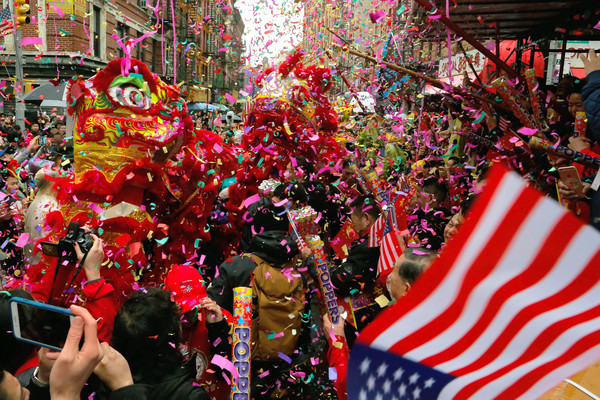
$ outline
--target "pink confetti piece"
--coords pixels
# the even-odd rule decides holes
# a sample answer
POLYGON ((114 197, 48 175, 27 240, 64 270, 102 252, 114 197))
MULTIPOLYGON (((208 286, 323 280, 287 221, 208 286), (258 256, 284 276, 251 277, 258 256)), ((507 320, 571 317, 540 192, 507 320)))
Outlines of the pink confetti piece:
POLYGON ((25 232, 24 231, 19 237, 17 241, 16 246, 22 248, 26 245, 29 239, 29 233, 25 232))
POLYGON ((600 20, 594 27, 594 29, 596 29, 600 30, 600 20))
POLYGON ((100 214, 104 212, 104 210, 94 203, 91 203, 88 207, 97 213, 100 214))
POLYGON ((22 38, 21 43, 22 46, 29 45, 42 45, 42 38, 40 37, 24 37, 26 38, 22 38))
POLYGON ((260 196, 259 194, 255 194, 255 195, 249 197, 243 202, 243 206, 247 208, 250 205, 260 200, 260 196))
POLYGON ((260 379, 261 378, 268 376, 270 372, 271 371, 267 370, 266 371, 260 374, 259 375, 260 379))
POLYGON ((233 104, 237 102, 237 99, 228 93, 225 93, 225 96, 227 100, 233 104))
POLYGON ((523 127, 519 129, 518 132, 524 135, 528 135, 529 136, 534 135, 539 131, 536 129, 525 127, 523 127))
POLYGON ((230 372, 234 379, 237 379, 239 375, 237 370, 231 361, 219 355, 214 355, 211 361, 211 364, 217 365, 219 367, 230 372))

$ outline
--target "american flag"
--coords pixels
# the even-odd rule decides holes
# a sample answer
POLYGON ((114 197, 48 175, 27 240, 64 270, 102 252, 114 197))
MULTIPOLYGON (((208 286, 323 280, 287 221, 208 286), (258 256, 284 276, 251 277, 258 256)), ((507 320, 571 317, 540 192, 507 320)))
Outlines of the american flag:
POLYGON ((390 200, 390 196, 388 192, 382 192, 377 194, 377 201, 382 205, 384 209, 370 229, 368 247, 377 247, 381 245, 381 242, 384 235, 392 231, 393 223, 395 226, 395 213, 389 201, 390 200))
POLYGON ((4 35, 12 33, 12 31, 14 27, 12 19, 12 15, 8 4, 5 9, 0 13, 0 35, 4 36, 4 35))
POLYGON ((409 293, 361 332, 349 358, 348 393, 351 399, 536 399, 561 381, 600 359, 600 343, 600 234, 561 208, 559 204, 527 186, 520 177, 498 166, 490 171, 488 184, 473 208, 469 218, 433 265, 421 276, 409 293))
POLYGON ((386 224, 387 216, 382 213, 375 222, 370 229, 369 234, 368 247, 376 247, 380 246, 381 240, 383 236, 384 229, 386 224))
POLYGON ((502 116, 499 116, 498 121, 498 126, 503 132, 507 132, 510 130, 511 126, 511 121, 506 118, 502 116))
POLYGON ((379 276, 386 274, 393 268, 395 263, 403 252, 406 246, 404 239, 399 230, 394 230, 384 235, 380 247, 380 255, 377 268, 379 276))

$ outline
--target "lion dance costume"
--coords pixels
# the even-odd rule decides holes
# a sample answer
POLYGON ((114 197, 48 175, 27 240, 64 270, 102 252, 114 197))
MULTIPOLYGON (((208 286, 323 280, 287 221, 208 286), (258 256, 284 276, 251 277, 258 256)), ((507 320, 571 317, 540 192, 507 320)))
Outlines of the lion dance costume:
MULTIPOLYGON (((210 239, 207 220, 220 184, 219 171, 227 152, 219 137, 209 131, 195 131, 184 100, 176 87, 164 83, 141 62, 131 59, 110 61, 107 67, 88 80, 73 77, 68 86, 69 112, 75 119, 73 127, 75 168, 72 176, 51 178, 55 206, 49 209, 40 230, 47 234, 46 240, 56 241, 65 234, 66 228, 71 221, 90 225, 100 233, 105 245, 106 260, 103 266, 103 276, 111 280, 117 292, 127 295, 140 279, 144 282, 162 282, 165 273, 171 265, 185 262, 195 257, 199 241, 210 239)), ((47 300, 54 285, 54 296, 63 296, 62 291, 73 275, 75 265, 62 264, 54 281, 56 258, 42 256, 41 262, 28 268, 25 284, 31 285, 35 296, 47 300)), ((81 287, 79 277, 71 288, 81 287)))
POLYGON ((244 219, 241 206, 246 199, 258 193, 258 187, 261 182, 278 174, 280 179, 287 165, 296 157, 303 157, 315 163, 319 160, 340 160, 345 154, 345 150, 335 141, 333 136, 338 130, 338 116, 327 98, 327 93, 333 83, 333 75, 329 69, 316 66, 303 66, 301 62, 304 56, 303 52, 295 51, 276 69, 270 68, 257 78, 257 84, 260 90, 247 105, 245 119, 245 133, 242 144, 243 153, 240 157, 240 165, 236 174, 236 184, 230 188, 228 208, 231 224, 236 232, 240 232, 244 219))

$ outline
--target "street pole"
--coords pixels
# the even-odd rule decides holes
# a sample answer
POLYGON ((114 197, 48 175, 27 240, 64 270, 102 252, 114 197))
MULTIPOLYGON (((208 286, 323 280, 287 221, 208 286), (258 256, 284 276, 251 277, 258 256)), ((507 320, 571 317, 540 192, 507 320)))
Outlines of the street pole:
POLYGON ((22 35, 22 30, 16 27, 16 22, 15 24, 15 55, 16 59, 15 64, 15 73, 16 77, 15 84, 15 107, 16 125, 22 126, 21 127, 24 132, 28 128, 24 126, 25 104, 22 100, 24 93, 24 87, 23 82, 24 78, 23 73, 23 60, 21 43, 22 35))

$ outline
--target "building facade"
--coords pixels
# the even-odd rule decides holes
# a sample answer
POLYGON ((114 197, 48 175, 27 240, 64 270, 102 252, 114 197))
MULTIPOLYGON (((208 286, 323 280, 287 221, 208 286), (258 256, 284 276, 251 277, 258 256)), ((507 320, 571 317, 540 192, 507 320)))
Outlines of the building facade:
MULTIPOLYGON (((239 64, 243 26, 237 9, 231 4, 217 6, 213 0, 135 0, 110 2, 103 0, 30 0, 31 23, 22 28, 23 43, 29 43, 22 46, 25 80, 40 84, 54 79, 67 80, 74 75, 91 76, 113 59, 125 56, 126 52, 147 64, 150 70, 166 81, 178 85, 190 99, 216 83, 223 88, 234 88, 238 70, 227 62, 239 64), (219 83, 217 74, 223 72, 225 78, 219 83), (232 39, 226 40, 228 33, 232 39), (220 48, 228 49, 221 53, 220 48)), ((13 33, 0 38, 0 61, 6 66, 0 73, 0 79, 9 80, 15 76, 14 62, 15 41, 13 33)), ((8 84, 9 89, 5 93, 4 106, 10 109, 12 89, 8 84)), ((3 7, 13 7, 11 0, 4 0, 3 7)))

